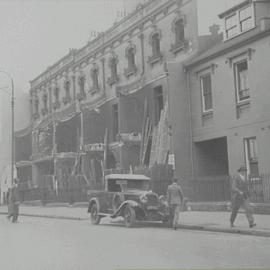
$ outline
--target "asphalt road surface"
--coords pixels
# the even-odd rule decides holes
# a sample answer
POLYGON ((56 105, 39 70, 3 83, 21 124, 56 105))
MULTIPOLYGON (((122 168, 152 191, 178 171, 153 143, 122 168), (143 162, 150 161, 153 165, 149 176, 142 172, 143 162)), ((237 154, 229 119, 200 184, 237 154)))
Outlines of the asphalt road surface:
POLYGON ((3 214, 0 218, 0 269, 7 270, 38 270, 42 269, 55 270, 61 269, 66 270, 84 270, 143 269, 211 269, 244 269, 255 269, 270 268, 270 238, 194 231, 168 229, 156 224, 147 224, 131 229, 125 228, 122 224, 105 220, 99 226, 91 225, 89 221, 76 221, 40 218, 20 217, 20 222, 16 224, 10 223, 3 214))

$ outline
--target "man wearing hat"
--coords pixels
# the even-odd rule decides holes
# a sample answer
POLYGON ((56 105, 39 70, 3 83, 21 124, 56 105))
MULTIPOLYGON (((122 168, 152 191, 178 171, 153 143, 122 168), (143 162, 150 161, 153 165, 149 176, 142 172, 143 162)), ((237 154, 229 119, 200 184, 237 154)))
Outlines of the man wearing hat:
POLYGON ((174 178, 172 184, 168 186, 167 191, 167 200, 169 205, 170 211, 170 225, 176 230, 177 230, 179 217, 180 210, 182 203, 183 205, 184 196, 181 188, 179 184, 178 183, 178 179, 176 178, 174 178))
POLYGON ((234 222, 238 212, 239 208, 242 207, 245 211, 249 223, 249 227, 251 228, 255 226, 254 220, 251 209, 250 205, 249 196, 247 177, 247 170, 245 166, 241 166, 238 170, 238 176, 232 179, 232 207, 231 205, 232 210, 230 220, 231 227, 234 227, 234 222))

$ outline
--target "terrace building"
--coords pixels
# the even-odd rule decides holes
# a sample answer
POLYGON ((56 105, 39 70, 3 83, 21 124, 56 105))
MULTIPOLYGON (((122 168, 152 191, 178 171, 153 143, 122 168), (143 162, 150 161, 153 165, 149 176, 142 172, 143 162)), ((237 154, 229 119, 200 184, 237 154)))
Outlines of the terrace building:
MULTIPOLYGON (((270 96, 269 89, 270 81, 269 77, 270 65, 269 59, 270 25, 270 1, 246 0, 219 15, 224 24, 223 42, 194 58, 185 66, 190 106, 190 124, 192 139, 190 146, 190 152, 192 156, 191 170, 195 179, 212 177, 216 179, 231 175, 235 175, 240 165, 246 165, 251 181, 262 181, 259 193, 269 199, 270 190, 269 179, 270 141, 270 111, 269 106, 270 96)), ((185 156, 181 155, 176 160, 181 161, 185 156)))

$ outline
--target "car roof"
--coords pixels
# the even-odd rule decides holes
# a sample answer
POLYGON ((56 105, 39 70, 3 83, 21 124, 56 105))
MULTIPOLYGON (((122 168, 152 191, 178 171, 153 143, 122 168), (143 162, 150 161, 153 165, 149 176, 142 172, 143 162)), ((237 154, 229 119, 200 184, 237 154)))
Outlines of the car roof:
POLYGON ((150 178, 144 175, 138 174, 108 174, 110 175, 106 175, 105 178, 107 180, 112 179, 129 180, 151 180, 150 178))

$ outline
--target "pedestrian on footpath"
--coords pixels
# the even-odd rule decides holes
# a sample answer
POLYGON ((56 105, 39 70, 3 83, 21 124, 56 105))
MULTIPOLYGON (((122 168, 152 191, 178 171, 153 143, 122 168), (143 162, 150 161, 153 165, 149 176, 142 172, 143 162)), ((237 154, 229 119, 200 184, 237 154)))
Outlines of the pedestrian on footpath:
POLYGON ((8 188, 6 196, 7 203, 8 209, 8 213, 7 218, 10 219, 13 214, 13 204, 11 198, 12 195, 11 194, 12 189, 10 188, 8 188))
POLYGON ((250 196, 248 188, 247 174, 247 170, 245 166, 241 166, 238 170, 238 176, 232 179, 232 199, 231 206, 232 210, 230 219, 230 223, 231 227, 234 227, 234 222, 236 218, 238 211, 241 206, 245 211, 246 215, 249 225, 250 228, 256 226, 252 213, 252 211, 250 205, 250 200, 249 198, 250 196))
POLYGON ((18 181, 17 179, 14 179, 14 182, 12 187, 9 191, 8 202, 8 214, 7 218, 10 220, 12 217, 12 223, 14 223, 18 221, 19 209, 20 197, 19 199, 18 181))
POLYGON ((167 198, 170 210, 170 224, 173 228, 173 229, 177 230, 179 218, 179 215, 182 203, 183 203, 184 198, 182 190, 179 184, 178 183, 178 179, 176 178, 174 178, 172 184, 168 186, 167 193, 167 198))

